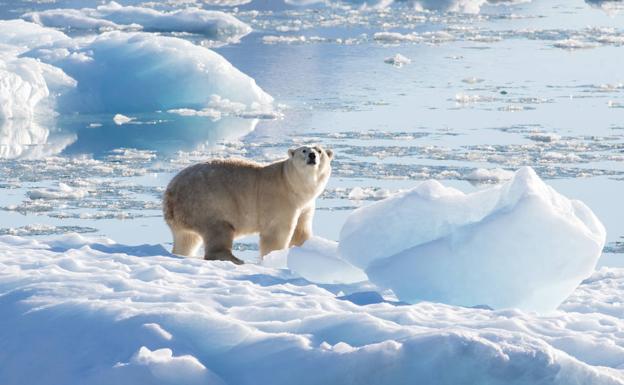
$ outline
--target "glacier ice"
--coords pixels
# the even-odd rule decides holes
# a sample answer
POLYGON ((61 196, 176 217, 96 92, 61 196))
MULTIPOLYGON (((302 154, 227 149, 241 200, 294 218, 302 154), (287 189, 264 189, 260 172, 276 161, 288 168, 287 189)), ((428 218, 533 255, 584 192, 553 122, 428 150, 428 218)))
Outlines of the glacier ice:
MULTIPOLYGON (((241 116, 248 118, 263 117, 272 110, 273 98, 258 87, 253 79, 241 72, 220 55, 209 49, 179 38, 141 32, 130 33, 115 31, 89 37, 70 38, 61 32, 21 20, 0 21, 0 122, 25 118, 29 124, 3 125, 5 130, 24 127, 31 131, 37 117, 51 118, 57 112, 97 113, 150 112, 180 108, 200 109, 213 103, 215 99, 242 106, 241 116)), ((12 149, 11 154, 20 152, 12 149)))
POLYGON ((232 43, 238 41, 244 36, 251 32, 251 27, 229 14, 219 11, 206 10, 197 8, 186 8, 168 12, 159 11, 154 9, 136 6, 124 6, 114 1, 94 8, 72 9, 53 9, 23 14, 24 19, 44 26, 61 28, 109 30, 120 29, 140 29, 151 32, 184 32, 202 35, 210 39, 232 43))
POLYGON ((593 271, 606 239, 605 228, 589 208, 579 201, 568 199, 544 183, 531 168, 525 167, 518 170, 510 181, 498 186, 468 194, 433 181, 424 182, 411 190, 356 210, 349 216, 340 234, 339 251, 341 256, 365 271, 371 281, 381 287, 392 289, 400 299, 409 302, 426 300, 466 306, 487 305, 494 308, 516 307, 524 310, 549 311, 554 309, 593 271))
POLYGON ((217 95, 237 103, 263 105, 270 105, 274 99, 258 87, 253 79, 241 72, 220 55, 209 49, 178 38, 139 32, 132 33, 111 31, 90 39, 76 39, 29 51, 28 55, 62 69, 77 82, 77 88, 57 99, 59 111, 74 111, 94 113, 103 112, 117 113, 132 112, 149 112, 180 108, 200 108, 210 102, 210 95, 217 95))

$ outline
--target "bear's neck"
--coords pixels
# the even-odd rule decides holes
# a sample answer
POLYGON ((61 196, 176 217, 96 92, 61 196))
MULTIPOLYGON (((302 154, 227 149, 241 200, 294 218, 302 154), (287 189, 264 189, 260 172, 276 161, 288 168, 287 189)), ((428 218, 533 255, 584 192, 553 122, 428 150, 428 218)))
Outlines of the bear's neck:
POLYGON ((282 175, 293 194, 295 196, 303 203, 306 203, 314 199, 321 194, 327 182, 328 177, 327 173, 319 172, 310 173, 309 170, 301 170, 296 167, 289 161, 284 161, 282 168, 282 175))

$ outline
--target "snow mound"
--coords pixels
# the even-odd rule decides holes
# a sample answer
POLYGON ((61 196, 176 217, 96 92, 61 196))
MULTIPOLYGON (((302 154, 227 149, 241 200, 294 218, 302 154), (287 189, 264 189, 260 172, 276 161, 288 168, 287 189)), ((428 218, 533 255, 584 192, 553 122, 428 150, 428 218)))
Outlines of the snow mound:
POLYGON ((411 190, 354 211, 348 218, 340 234, 339 251, 344 258, 367 273, 370 280, 381 287, 392 289, 400 299, 409 302, 427 300, 466 306, 487 305, 494 308, 515 307, 526 310, 547 311, 555 309, 594 269, 606 239, 605 229, 589 208, 579 201, 569 200, 544 183, 531 168, 525 167, 518 170, 511 180, 501 185, 469 194, 445 187, 435 181, 427 181, 411 190))
MULTIPOLYGON (((544 317, 515 310, 497 311, 464 308, 432 303, 396 306, 379 299, 360 306, 346 299, 357 296, 340 294, 350 286, 315 285, 293 277, 285 270, 168 256, 161 246, 126 246, 70 234, 59 238, 38 240, 0 235, 0 338, 2 342, 0 376, 1 384, 73 385, 118 384, 292 384, 295 377, 300 384, 404 384, 408 378, 412 383, 459 384, 485 384, 602 385, 623 384, 624 338, 619 331, 624 327, 624 320, 598 312, 556 312, 544 317), (149 278, 140 273, 156 268, 164 273, 149 278)), ((599 274, 591 278, 603 284, 601 291, 621 299, 622 287, 599 274)), ((589 283, 578 300, 590 304, 595 286, 589 283)))
POLYGON ((149 8, 134 6, 123 6, 115 2, 111 2, 94 8, 72 9, 52 9, 44 11, 27 13, 21 17, 27 20, 44 26, 60 28, 113 30, 118 29, 140 29, 150 32, 184 32, 202 35, 210 39, 228 42, 237 42, 244 36, 251 32, 251 27, 229 14, 218 11, 212 11, 195 8, 188 8, 167 12, 160 11, 149 8))
POLYGON ((241 72, 221 56, 213 51, 182 39, 139 32, 131 33, 113 31, 88 39, 77 39, 30 51, 28 55, 60 68, 77 81, 77 88, 57 99, 59 112, 115 113, 134 112, 149 112, 180 108, 201 108, 209 102, 209 96, 215 94, 236 103, 265 106, 272 104, 273 98, 258 87, 253 79, 241 72))
POLYGON ((362 270, 355 267, 348 262, 337 256, 338 243, 319 237, 313 237, 305 242, 301 247, 294 247, 287 250, 281 250, 275 251, 264 257, 263 265, 270 267, 287 268, 304 278, 312 282, 333 284, 340 283, 352 283, 364 281, 368 279, 362 270))
POLYGON ((152 351, 143 345, 128 363, 119 363, 115 365, 115 371, 113 377, 122 382, 127 381, 131 379, 133 383, 155 384, 179 384, 216 385, 225 383, 217 376, 211 372, 194 357, 190 355, 174 356, 171 349, 165 348, 152 351))

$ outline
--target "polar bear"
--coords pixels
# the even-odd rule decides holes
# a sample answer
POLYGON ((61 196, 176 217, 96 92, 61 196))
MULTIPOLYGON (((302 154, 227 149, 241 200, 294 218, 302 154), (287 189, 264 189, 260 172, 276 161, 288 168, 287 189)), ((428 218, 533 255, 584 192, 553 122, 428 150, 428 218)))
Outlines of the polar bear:
POLYGON ((303 244, 312 234, 312 221, 315 209, 315 199, 322 193, 330 177, 333 152, 317 146, 304 146, 288 150, 288 158, 266 165, 240 159, 214 160, 187 167, 173 178, 165 191, 163 205, 164 217, 172 232, 174 240, 173 254, 192 256, 204 241, 206 260, 225 260, 240 264, 244 263, 231 253, 233 240, 240 236, 256 233, 260 234, 260 252, 261 258, 272 251, 303 244))

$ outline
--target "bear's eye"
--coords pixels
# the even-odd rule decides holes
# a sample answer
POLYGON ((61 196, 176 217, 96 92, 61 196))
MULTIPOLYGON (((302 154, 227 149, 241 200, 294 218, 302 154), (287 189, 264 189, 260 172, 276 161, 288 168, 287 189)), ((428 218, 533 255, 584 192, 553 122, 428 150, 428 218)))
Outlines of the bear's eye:
POLYGON ((304 154, 307 153, 307 150, 304 149, 303 152, 304 154))

